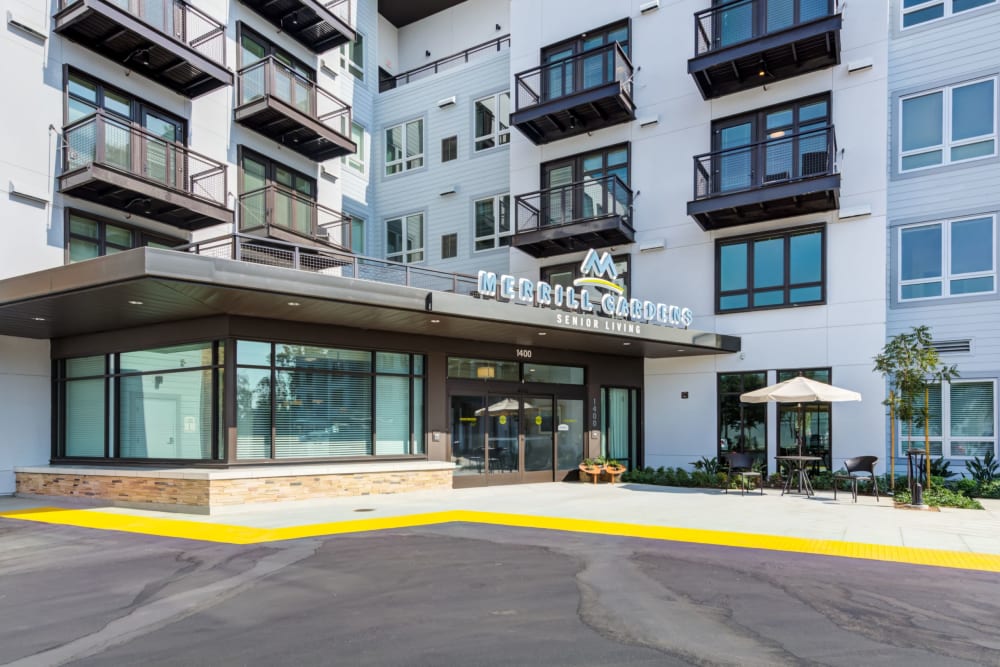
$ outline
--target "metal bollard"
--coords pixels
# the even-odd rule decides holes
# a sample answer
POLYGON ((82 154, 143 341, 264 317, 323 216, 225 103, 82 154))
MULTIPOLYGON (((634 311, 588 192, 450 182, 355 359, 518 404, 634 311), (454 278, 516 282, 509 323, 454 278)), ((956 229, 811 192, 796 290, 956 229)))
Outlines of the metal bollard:
POLYGON ((923 507, 924 505, 922 495, 922 486, 919 482, 915 482, 913 486, 913 491, 911 501, 911 505, 917 507, 923 507))

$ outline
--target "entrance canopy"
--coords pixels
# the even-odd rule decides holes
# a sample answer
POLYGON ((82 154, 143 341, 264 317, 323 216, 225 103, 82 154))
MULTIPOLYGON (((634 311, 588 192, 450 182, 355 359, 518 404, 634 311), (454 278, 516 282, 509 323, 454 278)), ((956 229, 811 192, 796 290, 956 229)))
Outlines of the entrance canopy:
POLYGON ((567 313, 551 309, 475 298, 471 295, 346 277, 335 272, 316 272, 169 250, 142 248, 0 281, 0 335, 45 339, 59 338, 222 315, 262 318, 461 339, 526 347, 550 347, 594 353, 656 358, 739 352, 741 342, 737 337, 567 313))

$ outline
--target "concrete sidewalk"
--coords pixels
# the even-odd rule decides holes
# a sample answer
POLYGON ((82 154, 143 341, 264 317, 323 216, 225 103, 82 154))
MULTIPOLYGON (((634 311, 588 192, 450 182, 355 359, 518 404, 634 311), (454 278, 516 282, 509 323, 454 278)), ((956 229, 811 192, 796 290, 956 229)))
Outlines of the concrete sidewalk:
MULTIPOLYGON (((606 523, 645 527, 664 527, 863 544, 1000 555, 1000 501, 983 501, 986 511, 943 508, 939 511, 919 511, 894 508, 891 498, 862 496, 853 504, 849 493, 841 493, 835 502, 831 492, 821 492, 811 498, 794 495, 781 496, 777 490, 743 496, 734 492, 627 484, 552 483, 342 498, 317 501, 242 506, 211 516, 159 512, 127 508, 87 506, 86 510, 124 518, 131 517, 254 529, 283 529, 379 519, 392 520, 385 527, 406 526, 406 518, 459 511, 551 519, 606 523)), ((82 508, 62 498, 45 501, 0 497, 0 515, 43 507, 82 508)))

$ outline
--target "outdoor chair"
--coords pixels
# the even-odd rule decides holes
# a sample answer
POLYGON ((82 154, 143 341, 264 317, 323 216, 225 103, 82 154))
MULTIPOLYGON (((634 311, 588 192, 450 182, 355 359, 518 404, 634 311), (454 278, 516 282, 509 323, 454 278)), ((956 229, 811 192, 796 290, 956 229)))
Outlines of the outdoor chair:
POLYGON ((877 503, 879 501, 878 486, 874 470, 878 457, 874 456, 860 456, 851 458, 845 460, 845 467, 846 471, 833 474, 834 500, 837 496, 837 481, 848 481, 851 486, 853 501, 857 502, 859 481, 867 481, 869 476, 877 503))
POLYGON ((741 495, 745 495, 747 492, 752 490, 752 482, 747 482, 756 478, 762 496, 763 494, 763 482, 761 472, 753 470, 754 456, 748 453, 736 452, 732 452, 728 454, 728 462, 725 492, 728 494, 729 487, 734 476, 739 477, 740 483, 741 495))

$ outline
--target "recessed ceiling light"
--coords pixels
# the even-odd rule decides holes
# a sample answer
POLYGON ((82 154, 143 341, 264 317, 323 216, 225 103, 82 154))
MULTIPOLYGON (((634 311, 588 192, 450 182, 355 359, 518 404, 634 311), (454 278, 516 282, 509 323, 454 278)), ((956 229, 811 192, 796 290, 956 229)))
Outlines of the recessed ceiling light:
POLYGON ((137 300, 130 300, 127 302, 131 305, 143 305, 143 301, 137 300))
POLYGON ((294 301, 291 301, 287 302, 288 307, 289 306, 296 307, 302 305, 298 302, 294 301))
POLYGON ((432 319, 431 318, 430 323, 435 324, 437 324, 441 322, 441 320, 439 319, 432 319))
POLYGON ((687 351, 686 349, 679 348, 675 350, 676 352, 683 353, 687 351))
POLYGON ((633 343, 627 341, 622 344, 625 346, 629 346, 633 343))
POLYGON ((547 332, 543 332, 545 331, 541 332, 537 332, 539 333, 536 335, 543 336, 547 335, 547 332))
POLYGON ((45 321, 46 321, 46 318, 42 317, 32 317, 32 320, 40 322, 45 321))

